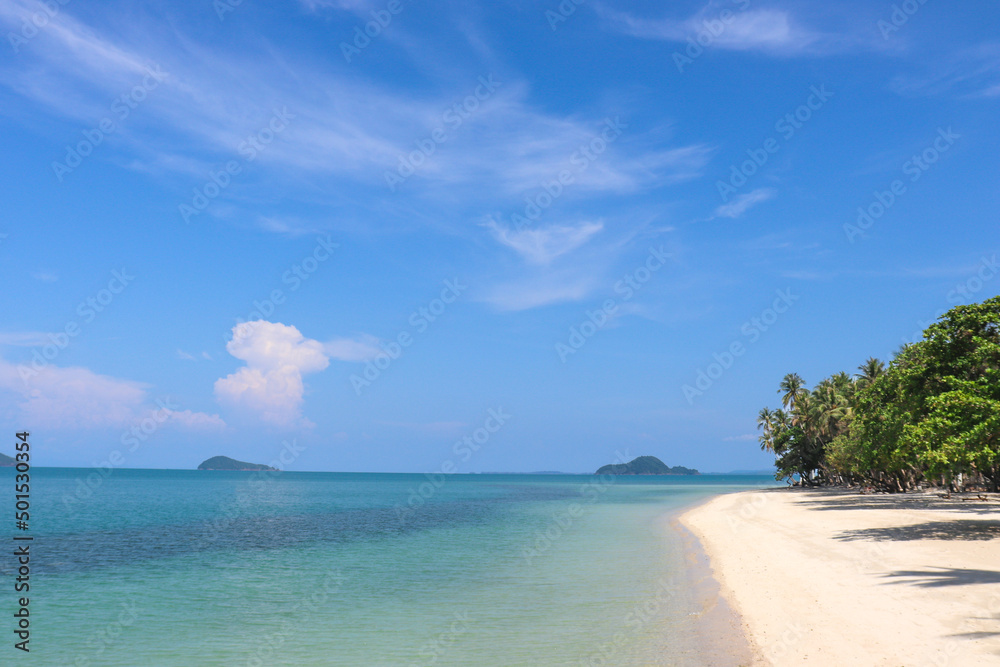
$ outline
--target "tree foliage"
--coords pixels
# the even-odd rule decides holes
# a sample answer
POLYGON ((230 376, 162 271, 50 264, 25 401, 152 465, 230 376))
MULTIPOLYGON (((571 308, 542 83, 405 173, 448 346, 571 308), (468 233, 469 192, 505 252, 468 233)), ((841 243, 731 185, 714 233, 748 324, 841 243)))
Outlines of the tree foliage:
POLYGON ((778 388, 784 410, 762 409, 758 416, 761 448, 775 452, 778 479, 797 479, 799 484, 860 483, 891 491, 904 491, 922 481, 952 485, 974 480, 997 490, 1000 483, 1000 296, 978 304, 958 306, 950 310, 924 332, 923 340, 900 349, 888 366, 873 357, 862 363, 853 377, 842 372, 825 379, 809 391, 799 374, 787 374, 778 388))

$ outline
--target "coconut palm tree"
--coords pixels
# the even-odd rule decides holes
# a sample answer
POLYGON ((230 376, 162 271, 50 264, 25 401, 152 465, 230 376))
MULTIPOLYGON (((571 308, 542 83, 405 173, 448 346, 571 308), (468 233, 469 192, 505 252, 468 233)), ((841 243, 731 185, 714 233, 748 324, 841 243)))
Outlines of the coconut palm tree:
POLYGON ((778 394, 784 392, 782 396, 782 404, 785 409, 793 412, 795 411, 796 403, 806 391, 804 387, 804 380, 796 373, 788 373, 782 380, 779 386, 778 394))
POLYGON ((766 407, 759 411, 757 421, 757 428, 763 432, 759 438, 761 450, 768 451, 773 453, 774 449, 774 427, 775 412, 766 407))
POLYGON ((870 385, 874 380, 885 372, 885 366, 882 361, 874 357, 869 357, 863 364, 858 367, 859 373, 855 374, 857 383, 860 388, 864 388, 870 385))

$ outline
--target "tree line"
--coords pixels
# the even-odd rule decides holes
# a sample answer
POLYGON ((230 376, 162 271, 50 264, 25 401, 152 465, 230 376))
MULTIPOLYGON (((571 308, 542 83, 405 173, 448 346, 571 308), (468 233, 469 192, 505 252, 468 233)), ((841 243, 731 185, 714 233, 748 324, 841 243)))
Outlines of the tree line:
POLYGON ((900 347, 888 365, 876 358, 868 358, 853 375, 841 372, 824 379, 810 390, 798 373, 787 374, 780 383, 781 409, 762 408, 757 419, 761 449, 775 453, 776 477, 805 486, 831 484, 858 485, 889 492, 904 492, 920 485, 946 486, 953 490, 977 487, 1000 492, 1000 296, 979 303, 954 307, 924 331, 921 341, 900 347))

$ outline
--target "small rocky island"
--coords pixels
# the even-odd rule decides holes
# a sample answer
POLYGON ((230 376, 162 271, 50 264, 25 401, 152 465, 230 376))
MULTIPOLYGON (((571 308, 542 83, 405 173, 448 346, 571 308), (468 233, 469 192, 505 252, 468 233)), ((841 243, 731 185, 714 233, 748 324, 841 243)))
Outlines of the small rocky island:
POLYGON ((278 469, 262 464, 258 464, 239 461, 225 456, 214 456, 204 461, 198 466, 198 470, 218 470, 241 471, 275 471, 278 469))
POLYGON ((695 475, 699 474, 698 470, 679 466, 670 467, 654 456, 640 456, 627 463, 606 465, 599 468, 595 474, 602 475, 606 474, 619 475, 695 475))

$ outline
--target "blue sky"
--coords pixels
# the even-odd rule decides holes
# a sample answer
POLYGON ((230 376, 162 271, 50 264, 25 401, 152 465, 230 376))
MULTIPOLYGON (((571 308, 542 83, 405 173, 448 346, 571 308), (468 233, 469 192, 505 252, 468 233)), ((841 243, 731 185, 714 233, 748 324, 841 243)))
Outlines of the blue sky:
POLYGON ((39 3, 15 0, 0 7, 5 42, 0 63, 3 313, 0 335, 0 424, 33 433, 36 465, 192 467, 215 453, 267 463, 295 442, 292 470, 433 471, 450 461, 458 471, 591 470, 622 455, 648 454, 703 470, 760 469, 771 462, 757 447, 754 420, 759 407, 776 405, 779 378, 794 370, 811 383, 875 356, 886 358, 947 308, 997 295, 1000 13, 992 3, 733 2, 709 3, 429 3, 346 0, 269 3, 39 3))

